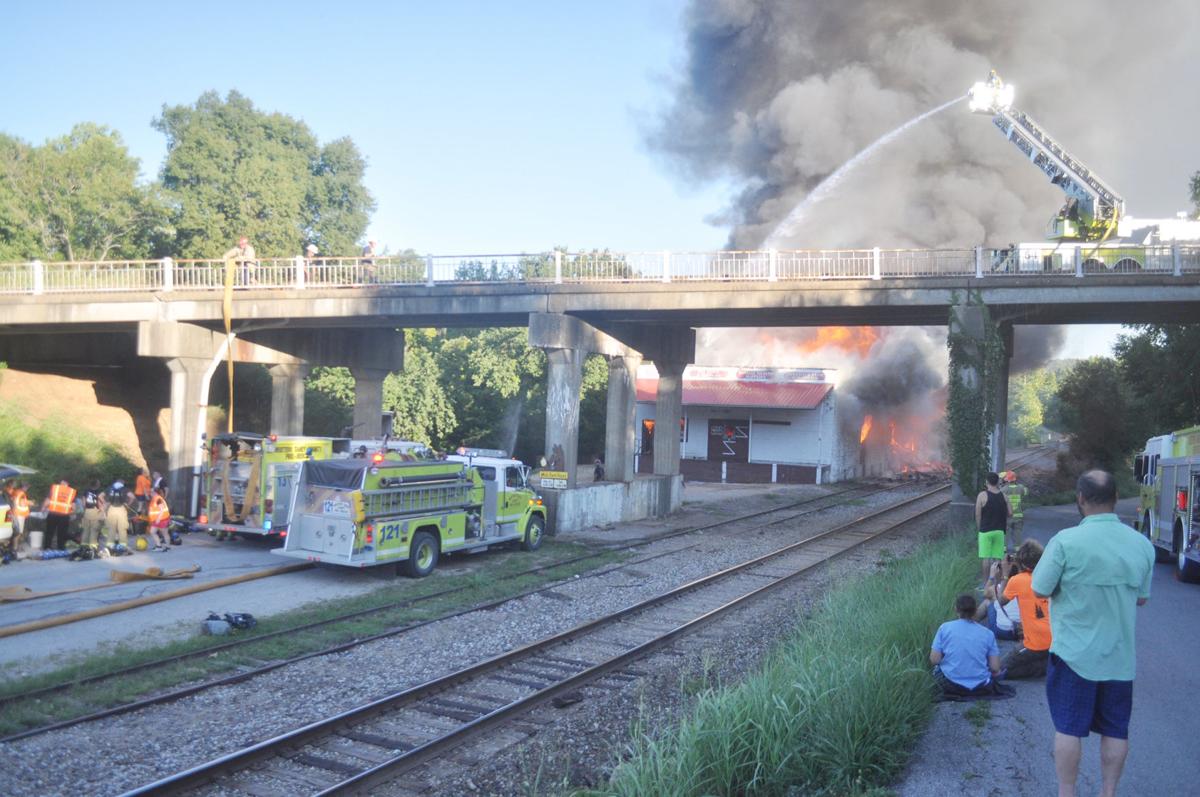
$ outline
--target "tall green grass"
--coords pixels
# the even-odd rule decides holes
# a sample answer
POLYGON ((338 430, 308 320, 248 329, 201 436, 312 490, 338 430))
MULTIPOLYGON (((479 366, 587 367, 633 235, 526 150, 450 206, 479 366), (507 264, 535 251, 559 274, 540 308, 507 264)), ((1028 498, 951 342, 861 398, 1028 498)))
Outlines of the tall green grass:
POLYGON ((882 560, 879 572, 846 583, 828 596, 820 610, 774 651, 760 671, 733 688, 703 693, 692 713, 679 727, 656 737, 636 728, 625 761, 616 767, 606 787, 578 794, 680 797, 715 795, 865 794, 892 781, 900 773, 929 716, 933 697, 927 654, 936 627, 951 616, 954 595, 970 587, 977 565, 963 536, 924 545, 905 559, 882 560))
POLYGON ((56 418, 36 424, 31 423, 25 412, 18 406, 6 402, 0 404, 0 462, 31 467, 38 471, 27 478, 32 488, 33 495, 39 498, 45 495, 51 483, 64 477, 76 488, 86 487, 92 479, 99 479, 104 486, 119 478, 129 481, 137 471, 137 466, 121 450, 67 419, 56 418))

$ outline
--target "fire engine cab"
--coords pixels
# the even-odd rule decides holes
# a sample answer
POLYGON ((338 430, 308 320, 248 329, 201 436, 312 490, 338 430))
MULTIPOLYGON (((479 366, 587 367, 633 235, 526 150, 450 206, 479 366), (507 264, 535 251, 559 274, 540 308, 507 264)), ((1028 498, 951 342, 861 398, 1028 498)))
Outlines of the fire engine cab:
POLYGON ((1175 561, 1177 577, 1182 581, 1200 582, 1200 425, 1149 439, 1134 463, 1134 474, 1140 485, 1140 497, 1135 525, 1155 546, 1159 561, 1175 561))

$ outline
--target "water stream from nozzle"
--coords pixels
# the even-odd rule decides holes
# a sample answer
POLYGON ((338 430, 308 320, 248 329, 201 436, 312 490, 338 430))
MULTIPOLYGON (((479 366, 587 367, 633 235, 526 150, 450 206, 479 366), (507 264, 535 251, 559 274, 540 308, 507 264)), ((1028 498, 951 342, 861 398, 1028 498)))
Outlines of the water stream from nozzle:
POLYGON ((880 137, 830 174, 793 209, 774 229, 763 244, 763 248, 774 248, 779 238, 791 235, 803 220, 812 206, 826 198, 842 181, 848 173, 871 157, 876 151, 892 141, 917 124, 934 115, 966 99, 965 95, 953 99, 912 119, 880 137))

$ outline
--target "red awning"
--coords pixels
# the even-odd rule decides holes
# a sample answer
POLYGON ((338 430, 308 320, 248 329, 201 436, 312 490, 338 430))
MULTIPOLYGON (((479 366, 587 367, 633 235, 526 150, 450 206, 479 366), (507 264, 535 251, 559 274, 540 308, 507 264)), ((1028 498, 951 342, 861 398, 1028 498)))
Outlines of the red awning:
MULTIPOLYGON (((811 382, 779 383, 721 380, 683 380, 683 406, 705 406, 802 409, 815 409, 833 388, 832 384, 811 382)), ((637 401, 652 402, 656 399, 657 379, 640 377, 637 381, 637 401)))

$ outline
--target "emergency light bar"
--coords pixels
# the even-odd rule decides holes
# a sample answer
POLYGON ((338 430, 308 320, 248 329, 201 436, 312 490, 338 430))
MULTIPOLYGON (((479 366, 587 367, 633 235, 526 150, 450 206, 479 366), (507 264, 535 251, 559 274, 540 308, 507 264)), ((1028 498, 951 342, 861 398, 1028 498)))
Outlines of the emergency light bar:
POLYGON ((497 449, 488 449, 459 447, 455 453, 461 456, 474 457, 490 457, 502 459, 508 458, 508 452, 497 449))

